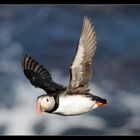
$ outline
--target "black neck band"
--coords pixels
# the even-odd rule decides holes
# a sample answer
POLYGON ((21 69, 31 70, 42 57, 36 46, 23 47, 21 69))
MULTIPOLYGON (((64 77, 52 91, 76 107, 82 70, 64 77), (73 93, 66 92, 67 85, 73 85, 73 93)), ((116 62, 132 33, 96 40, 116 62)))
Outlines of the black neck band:
POLYGON ((58 108, 59 104, 59 98, 60 94, 58 93, 54 94, 53 96, 55 100, 55 106, 49 111, 46 112, 51 113, 53 112, 58 108))

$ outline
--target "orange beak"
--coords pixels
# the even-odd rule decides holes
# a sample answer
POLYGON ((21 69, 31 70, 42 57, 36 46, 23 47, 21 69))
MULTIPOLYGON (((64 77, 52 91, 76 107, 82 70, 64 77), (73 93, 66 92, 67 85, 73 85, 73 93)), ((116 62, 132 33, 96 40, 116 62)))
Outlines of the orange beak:
POLYGON ((38 99, 36 105, 36 112, 37 114, 41 114, 40 103, 41 103, 40 99, 38 99))

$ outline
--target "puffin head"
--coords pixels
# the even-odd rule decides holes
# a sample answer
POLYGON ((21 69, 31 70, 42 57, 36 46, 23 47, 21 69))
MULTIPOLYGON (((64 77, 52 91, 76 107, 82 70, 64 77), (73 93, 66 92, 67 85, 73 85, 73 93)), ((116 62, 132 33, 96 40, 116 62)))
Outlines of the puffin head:
POLYGON ((36 112, 37 114, 41 114, 41 112, 48 112, 54 108, 55 104, 55 100, 53 96, 46 95, 42 95, 37 98, 36 108, 36 112))

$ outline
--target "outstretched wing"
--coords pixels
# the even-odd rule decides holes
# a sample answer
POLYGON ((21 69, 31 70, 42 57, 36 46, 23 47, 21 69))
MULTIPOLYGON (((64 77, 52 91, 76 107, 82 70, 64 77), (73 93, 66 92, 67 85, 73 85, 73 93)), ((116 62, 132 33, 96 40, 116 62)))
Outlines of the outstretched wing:
POLYGON ((22 58, 21 65, 22 63, 22 68, 26 77, 30 80, 30 83, 36 87, 41 88, 47 92, 49 94, 51 94, 57 92, 58 90, 62 90, 66 88, 65 87, 56 83, 52 80, 51 74, 41 65, 31 57, 27 55, 24 55, 22 58))
POLYGON ((72 64, 70 68, 70 80, 69 85, 67 89, 68 89, 68 94, 76 94, 80 92, 82 94, 88 93, 89 91, 88 87, 88 83, 91 77, 91 61, 96 49, 96 33, 94 28, 90 20, 86 17, 84 17, 83 22, 83 24, 80 37, 79 43, 78 45, 76 54, 72 64))

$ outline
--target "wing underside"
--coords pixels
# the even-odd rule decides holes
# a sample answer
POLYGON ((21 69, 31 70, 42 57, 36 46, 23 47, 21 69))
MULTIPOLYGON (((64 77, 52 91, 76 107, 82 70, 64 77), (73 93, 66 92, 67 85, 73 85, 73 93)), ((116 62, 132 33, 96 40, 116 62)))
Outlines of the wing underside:
POLYGON ((76 54, 74 58, 73 62, 70 68, 70 80, 69 85, 67 89, 68 89, 68 94, 76 94, 80 92, 83 94, 87 93, 89 92, 88 83, 91 77, 91 71, 92 73, 91 65, 91 61, 95 52, 96 48, 96 33, 94 27, 91 22, 87 17, 84 17, 83 22, 82 30, 81 31, 79 43, 77 49, 76 54))

